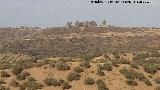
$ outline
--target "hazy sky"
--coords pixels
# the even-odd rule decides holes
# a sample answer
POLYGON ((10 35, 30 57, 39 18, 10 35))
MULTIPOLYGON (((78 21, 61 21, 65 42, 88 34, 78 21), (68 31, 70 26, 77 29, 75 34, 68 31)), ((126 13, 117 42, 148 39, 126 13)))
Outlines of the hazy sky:
MULTIPOLYGON (((121 26, 153 26, 160 27, 160 0, 147 0, 150 1, 150 4, 106 4, 108 3, 100 4, 91 4, 90 1, 92 0, 0 0, 0 26, 22 26, 20 25, 27 26, 57 26, 64 25, 67 21, 86 20, 94 20, 98 22, 99 24, 103 19, 107 20, 109 24, 121 26)), ((110 1, 108 0, 102 0, 105 1, 110 1)))

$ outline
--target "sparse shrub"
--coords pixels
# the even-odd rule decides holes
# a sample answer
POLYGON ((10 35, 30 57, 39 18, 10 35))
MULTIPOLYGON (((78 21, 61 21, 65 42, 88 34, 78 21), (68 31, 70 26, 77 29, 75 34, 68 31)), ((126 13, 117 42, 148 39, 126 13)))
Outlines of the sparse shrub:
POLYGON ((16 75, 21 73, 23 71, 23 67, 19 65, 16 65, 11 68, 12 73, 16 75))
POLYGON ((22 74, 17 74, 19 75, 16 75, 17 80, 21 80, 19 81, 24 80, 26 79, 26 76, 22 74))
POLYGON ((5 79, 0 79, 0 84, 5 84, 7 83, 3 80, 5 79))
POLYGON ((145 75, 143 73, 135 72, 134 70, 130 69, 128 71, 128 69, 124 67, 124 68, 121 69, 120 72, 121 73, 127 78, 125 79, 133 79, 131 80, 137 79, 141 80, 145 79, 145 75))
POLYGON ((139 69, 138 64, 136 63, 131 63, 130 65, 132 68, 139 69))
POLYGON ((27 88, 29 90, 34 90, 41 89, 45 86, 43 84, 36 82, 24 81, 26 82, 23 82, 22 86, 25 86, 21 88, 27 88))
POLYGON ((160 76, 157 76, 157 78, 156 76, 154 80, 156 83, 160 83, 160 76))
POLYGON ((152 86, 152 83, 146 78, 142 80, 147 86, 152 86))
POLYGON ((102 69, 98 68, 97 67, 97 71, 96 74, 100 76, 105 76, 105 74, 102 69))
POLYGON ((14 79, 12 79, 9 85, 13 87, 18 87, 19 83, 14 79))
POLYGON ((121 59, 120 58, 119 63, 124 64, 130 64, 130 61, 126 59, 121 59))
POLYGON ((70 89, 72 86, 67 82, 63 82, 61 86, 63 90, 68 89, 70 89))
POLYGON ((154 65, 148 64, 149 65, 144 65, 144 67, 143 67, 145 71, 146 72, 151 74, 155 74, 157 71, 156 67, 154 65))
POLYGON ((70 68, 66 62, 60 62, 56 64, 56 68, 59 70, 65 71, 70 69, 70 68))
POLYGON ((43 82, 48 86, 60 86, 60 83, 54 78, 46 78, 43 82))
POLYGON ((112 64, 107 62, 102 66, 102 68, 103 70, 112 71, 113 67, 112 69, 112 64))
POLYGON ((75 72, 80 73, 84 71, 81 67, 75 67, 74 70, 75 72))
POLYGON ((97 87, 98 85, 98 90, 109 90, 105 84, 101 79, 99 79, 96 81, 97 87))
POLYGON ((113 66, 118 67, 119 67, 118 63, 119 65, 119 61, 120 60, 115 59, 111 60, 113 66))
POLYGON ((127 79, 126 82, 127 84, 133 86, 137 86, 138 85, 136 81, 132 79, 127 79))
POLYGON ((33 68, 34 67, 34 63, 33 62, 25 61, 19 65, 22 65, 24 69, 33 68))
POLYGON ((67 80, 71 82, 71 81, 76 80, 80 80, 81 76, 79 73, 75 72, 72 72, 68 74, 67 79, 67 80))
POLYGON ((6 71, 2 71, 1 74, 2 79, 4 77, 10 77, 10 73, 9 75, 6 71))
POLYGON ((90 68, 91 65, 90 65, 88 61, 83 61, 80 65, 81 67, 90 68))
POLYGON ((136 60, 144 59, 150 57, 149 53, 140 53, 142 54, 138 54, 134 57, 133 58, 134 62, 136 60))
POLYGON ((86 79, 85 77, 84 83, 87 85, 91 85, 95 84, 95 83, 94 79, 93 79, 89 77, 87 77, 86 79))
POLYGON ((135 76, 135 78, 141 80, 145 79, 145 75, 142 73, 134 72, 135 76))
POLYGON ((32 82, 36 81, 37 80, 32 77, 28 77, 27 80, 27 81, 32 82))

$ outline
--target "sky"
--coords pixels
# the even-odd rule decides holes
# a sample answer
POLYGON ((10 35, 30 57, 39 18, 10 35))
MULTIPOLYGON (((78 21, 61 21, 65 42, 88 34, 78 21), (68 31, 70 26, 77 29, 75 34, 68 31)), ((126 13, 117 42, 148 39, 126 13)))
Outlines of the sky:
MULTIPOLYGON (((106 3, 100 4, 93 4, 92 5, 91 0, 0 0, 0 27, 4 27, 13 26, 11 27, 18 26, 64 26, 67 21, 71 21, 74 22, 78 20, 80 21, 87 20, 94 20, 99 24, 104 20, 106 20, 108 24, 118 26, 138 26, 143 27, 141 26, 150 27, 160 27, 160 0, 148 0, 151 3, 147 4, 110 4, 106 3)), ((108 0, 101 0, 104 1, 110 1, 108 0)), ((132 1, 134 0, 129 0, 132 1)))

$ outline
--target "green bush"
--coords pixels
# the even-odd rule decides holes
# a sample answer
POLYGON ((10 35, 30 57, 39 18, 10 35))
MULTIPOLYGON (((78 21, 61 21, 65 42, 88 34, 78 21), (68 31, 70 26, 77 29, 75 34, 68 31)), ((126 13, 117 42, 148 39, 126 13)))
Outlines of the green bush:
POLYGON ((23 89, 27 88, 29 90, 34 90, 41 89, 45 86, 43 84, 33 81, 34 82, 26 81, 24 83, 23 81, 21 88, 23 89))
POLYGON ((54 78, 46 78, 43 82, 48 86, 60 86, 60 85, 59 81, 54 78))
POLYGON ((34 67, 34 63, 33 62, 25 61, 24 62, 24 63, 19 64, 22 65, 24 69, 33 68, 34 67))
POLYGON ((137 60, 148 58, 150 57, 149 53, 141 53, 139 54, 138 54, 134 57, 133 58, 134 61, 137 60))
POLYGON ((70 68, 66 62, 59 62, 56 64, 56 68, 59 70, 65 71, 70 69, 70 68))
POLYGON ((79 73, 75 72, 72 72, 67 75, 67 80, 71 82, 71 81, 76 80, 80 80, 81 76, 79 73))
POLYGON ((19 65, 16 65, 11 68, 11 72, 16 75, 21 73, 22 72, 24 68, 23 67, 19 65))
POLYGON ((5 71, 2 71, 1 74, 2 79, 4 77, 8 77, 12 76, 5 71))
POLYGON ((81 67, 90 68, 91 65, 90 65, 88 61, 83 61, 80 65, 81 67))
POLYGON ((141 80, 145 79, 145 75, 143 73, 135 72, 134 70, 130 69, 128 71, 128 69, 124 67, 125 68, 120 69, 120 71, 119 72, 123 74, 126 78, 127 79, 133 79, 131 80, 137 79, 141 80))
POLYGON ((156 69, 155 65, 149 64, 145 65, 143 67, 145 71, 146 72, 151 74, 155 74, 157 71, 157 67, 156 69))
POLYGON ((28 81, 32 82, 37 81, 37 80, 32 77, 28 77, 27 80, 28 81))
POLYGON ((112 71, 113 67, 112 69, 112 64, 107 62, 102 66, 102 68, 103 70, 112 71))
POLYGON ((80 73, 85 71, 80 67, 75 67, 74 70, 75 72, 80 73))
POLYGON ((130 65, 132 68, 139 69, 138 64, 136 63, 131 63, 130 65))
POLYGON ((99 79, 96 81, 97 87, 98 85, 98 90, 109 90, 105 84, 101 79, 99 79))
POLYGON ((127 84, 133 86, 137 86, 138 85, 136 81, 131 79, 127 79, 126 82, 127 84))
POLYGON ((120 59, 119 62, 121 64, 130 64, 130 61, 126 59, 120 59))
POLYGON ((18 87, 19 83, 14 79, 12 79, 9 85, 13 87, 18 87))
POLYGON ((22 74, 17 74, 19 75, 16 75, 17 80, 21 81, 26 79, 26 76, 22 74))
POLYGON ((97 67, 97 71, 96 74, 100 76, 105 76, 105 74, 102 69, 98 68, 97 67))
POLYGON ((113 66, 118 67, 120 66, 117 64, 119 64, 119 60, 117 59, 112 59, 111 61, 113 66))
POLYGON ((94 79, 93 79, 89 77, 87 77, 86 79, 85 77, 84 84, 88 85, 92 85, 96 83, 95 82, 94 79))
POLYGON ((135 78, 141 80, 145 79, 145 75, 143 73, 135 72, 134 71, 135 77, 135 78))

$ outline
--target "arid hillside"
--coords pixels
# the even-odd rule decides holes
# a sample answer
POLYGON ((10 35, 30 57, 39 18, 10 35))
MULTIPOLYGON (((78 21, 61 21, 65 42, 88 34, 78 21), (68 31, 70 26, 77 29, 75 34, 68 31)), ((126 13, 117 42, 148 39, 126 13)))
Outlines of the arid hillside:
POLYGON ((65 28, 66 27, 49 28, 1 28, 0 33, 0 90, 160 90, 160 30, 148 29, 133 28, 115 27, 110 26, 110 27, 77 27, 65 28))

